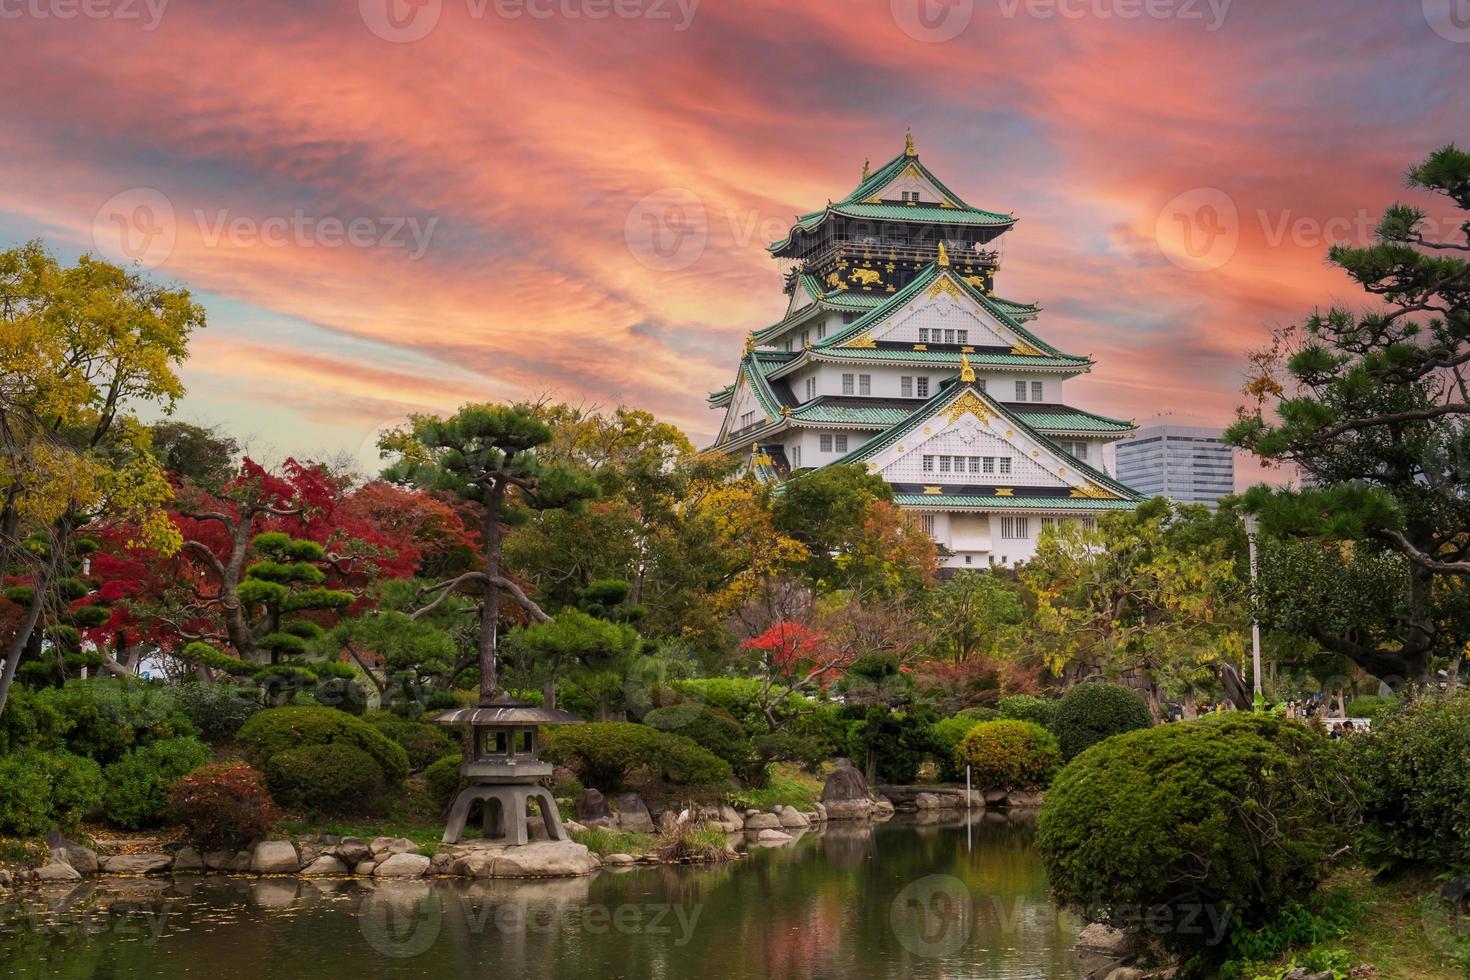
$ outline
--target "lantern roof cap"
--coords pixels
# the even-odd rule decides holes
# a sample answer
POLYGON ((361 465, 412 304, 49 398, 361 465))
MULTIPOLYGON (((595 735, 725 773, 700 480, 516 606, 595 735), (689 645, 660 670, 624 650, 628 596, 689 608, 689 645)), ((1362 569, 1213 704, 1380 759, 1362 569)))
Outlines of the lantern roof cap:
POLYGON ((487 702, 482 702, 476 706, 456 709, 439 714, 427 720, 437 724, 449 726, 517 726, 582 724, 584 720, 566 711, 535 706, 503 695, 487 702))

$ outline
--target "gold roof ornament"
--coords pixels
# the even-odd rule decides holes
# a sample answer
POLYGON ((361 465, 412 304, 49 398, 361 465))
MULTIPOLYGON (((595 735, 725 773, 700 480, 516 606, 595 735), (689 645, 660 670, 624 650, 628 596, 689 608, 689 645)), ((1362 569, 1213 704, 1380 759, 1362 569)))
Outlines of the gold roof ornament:
POLYGON ((942 267, 948 267, 950 264, 946 247, 943 241, 938 242, 937 264, 942 267))
POLYGON ((910 128, 906 132, 906 138, 905 155, 909 157, 913 157, 917 156, 910 128))
POLYGON ((966 354, 962 352, 960 379, 962 383, 974 383, 976 380, 976 374, 966 354))
POLYGON ((868 180, 870 176, 870 160, 865 158, 863 166, 862 179, 864 181, 868 180))
POLYGON ((756 336, 755 332, 751 332, 748 336, 744 348, 744 353, 748 355, 754 351, 756 347, 756 336))

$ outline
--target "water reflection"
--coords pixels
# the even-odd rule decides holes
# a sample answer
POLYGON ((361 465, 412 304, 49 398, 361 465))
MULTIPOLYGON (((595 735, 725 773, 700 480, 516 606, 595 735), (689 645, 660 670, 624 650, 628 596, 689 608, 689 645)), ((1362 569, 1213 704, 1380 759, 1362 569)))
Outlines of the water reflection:
POLYGON ((1069 948, 1080 923, 1052 908, 1026 819, 996 815, 928 815, 881 824, 834 824, 782 849, 751 847, 749 857, 718 867, 647 867, 574 879, 503 881, 244 878, 104 879, 38 892, 0 907, 0 956, 8 976, 278 978, 368 975, 377 977, 614 978, 901 977, 1074 978, 1079 974, 1069 948))

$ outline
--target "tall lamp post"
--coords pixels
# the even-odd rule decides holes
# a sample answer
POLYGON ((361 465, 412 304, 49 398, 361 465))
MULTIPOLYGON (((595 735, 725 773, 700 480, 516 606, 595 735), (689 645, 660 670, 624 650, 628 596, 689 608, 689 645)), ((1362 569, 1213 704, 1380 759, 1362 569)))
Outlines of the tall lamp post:
POLYGON ((1243 518, 1248 540, 1249 570, 1252 588, 1252 654, 1254 699, 1258 704, 1263 698, 1261 645, 1260 640, 1260 625, 1256 610, 1255 593, 1257 586, 1257 539, 1258 523, 1255 515, 1247 514, 1243 518))

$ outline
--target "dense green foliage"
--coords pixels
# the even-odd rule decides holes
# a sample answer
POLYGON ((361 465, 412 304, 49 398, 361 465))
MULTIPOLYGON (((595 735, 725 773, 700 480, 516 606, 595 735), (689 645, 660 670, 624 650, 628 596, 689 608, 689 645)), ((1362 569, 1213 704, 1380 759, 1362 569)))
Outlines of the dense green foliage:
POLYGON ((973 786, 986 789, 1036 789, 1046 784, 1060 758, 1060 750, 1056 739, 1041 726, 1031 722, 1009 719, 976 723, 961 739, 955 751, 956 764, 960 767, 970 765, 973 786))
POLYGON ((447 808, 465 782, 460 776, 461 754, 456 753, 439 758, 425 769, 425 782, 430 798, 442 808, 447 808))
POLYGON ((1327 872, 1328 856, 1350 839, 1356 806, 1336 746, 1301 723, 1274 716, 1231 714, 1126 733, 1093 746, 1062 769, 1048 791, 1040 815, 1037 841, 1056 897, 1100 920, 1124 926, 1141 924, 1128 918, 1152 910, 1166 926, 1158 939, 1170 948, 1223 951, 1224 929, 1212 935, 1211 921, 1248 929, 1265 924, 1284 903, 1308 896, 1327 872))
POLYGON ((943 781, 955 782, 964 779, 964 765, 956 760, 956 752, 963 737, 976 726, 982 723, 981 719, 958 716, 939 720, 931 728, 931 737, 939 778, 943 781))
POLYGON ((1368 718, 1373 719, 1375 723, 1382 717, 1390 713, 1397 707, 1398 699, 1392 695, 1364 695, 1353 699, 1346 707, 1346 715, 1350 718, 1368 718))
POLYGON ((157 685, 108 679, 70 680, 64 687, 15 691, 4 714, 0 716, 0 749, 24 746, 62 749, 91 758, 103 765, 120 760, 130 749, 158 740, 197 734, 194 726, 170 695, 170 689, 157 685))
POLYGON ((1053 726, 1056 712, 1056 702, 1045 698, 1023 694, 1001 698, 996 705, 996 716, 1001 719, 1028 721, 1049 729, 1053 726))
POLYGON ((678 785, 715 785, 729 779, 732 773, 727 763, 690 739, 633 723, 608 722, 569 726, 551 730, 544 738, 540 755, 556 763, 571 766, 579 772, 584 783, 606 793, 620 789, 634 771, 646 770, 678 785))
POLYGON ((53 826, 69 828, 101 804, 104 785, 100 768, 95 761, 65 752, 26 748, 0 757, 0 834, 16 836, 40 835, 53 826))
POLYGON ((207 849, 240 846, 265 836, 274 828, 279 814, 268 792, 264 776, 254 768, 241 763, 225 763, 204 766, 178 779, 167 794, 172 814, 187 828, 191 839, 207 849))
POLYGON ((210 747, 192 736, 156 741, 135 750, 105 769, 106 786, 104 804, 109 821, 124 828, 135 829, 153 825, 163 820, 168 810, 167 792, 177 779, 207 762, 210 757, 210 747))
POLYGON ((1151 718, 1147 704, 1142 697, 1130 689, 1118 685, 1099 683, 1082 683, 1070 689, 1057 704, 1051 727, 1057 737, 1064 760, 1070 760, 1091 746, 1114 735, 1150 726, 1151 718))
POLYGON ((690 739, 725 762, 735 771, 741 771, 752 763, 754 748, 741 725, 726 711, 690 703, 657 708, 646 713, 642 720, 644 724, 658 730, 690 739))
POLYGON ((1470 871, 1470 693, 1451 697, 1438 694, 1424 694, 1393 713, 1376 720, 1371 733, 1346 740, 1356 770, 1364 775, 1364 828, 1358 848, 1367 859, 1383 864, 1418 861, 1460 873, 1470 871))
POLYGON ((416 772, 424 769, 438 759, 457 750, 456 738, 445 727, 431 723, 408 719, 388 712, 372 712, 366 719, 378 731, 401 747, 406 753, 411 770, 416 772))
POLYGON ((352 715, 329 708, 297 706, 263 710, 251 717, 239 731, 238 741, 252 765, 269 772, 270 760, 280 753, 297 748, 341 744, 352 746, 366 752, 381 770, 382 777, 390 787, 400 782, 410 773, 407 753, 370 724, 352 715))
POLYGON ((384 770, 372 755, 351 743, 341 742, 287 749, 272 755, 266 763, 265 775, 272 797, 284 807, 316 814, 369 812, 379 803, 385 788, 384 770))
POLYGON ((220 683, 189 682, 168 689, 170 697, 199 733, 200 737, 211 743, 219 743, 232 738, 244 723, 261 708, 258 691, 251 687, 220 683))

